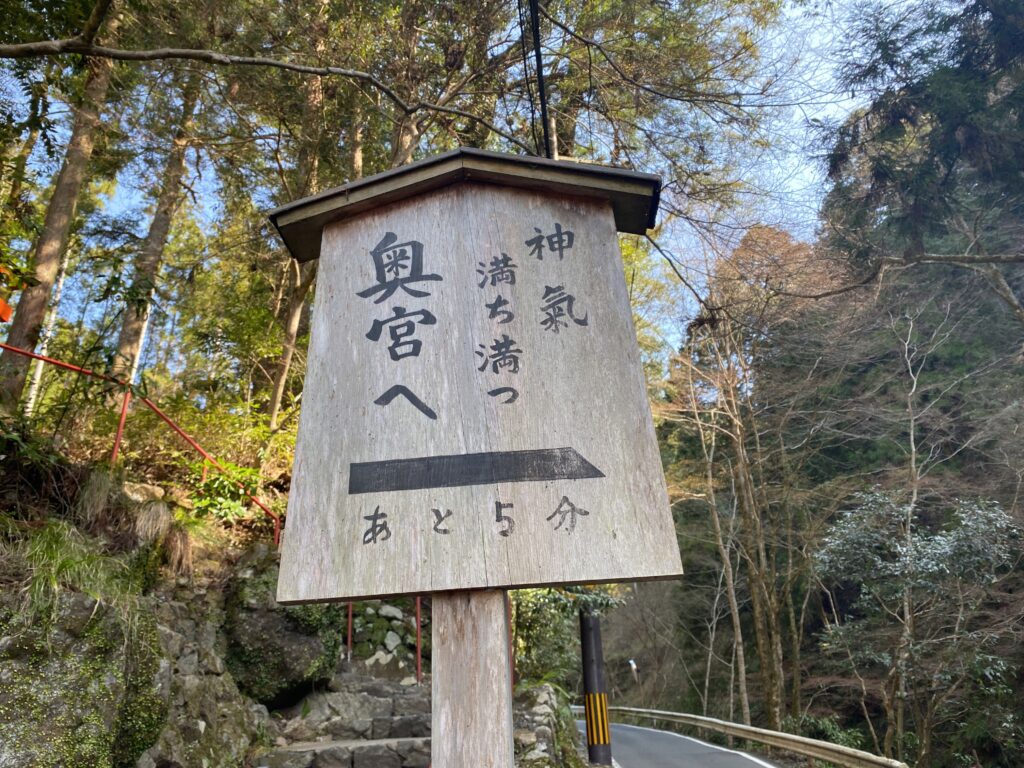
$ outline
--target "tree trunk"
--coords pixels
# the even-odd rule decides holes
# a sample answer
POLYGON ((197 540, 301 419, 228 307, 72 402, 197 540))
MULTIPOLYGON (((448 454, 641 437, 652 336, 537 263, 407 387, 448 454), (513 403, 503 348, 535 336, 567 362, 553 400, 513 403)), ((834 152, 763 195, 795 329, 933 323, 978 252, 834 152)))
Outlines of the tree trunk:
MULTIPOLYGON (((4 218, 10 217, 15 220, 24 220, 26 207, 21 199, 28 161, 31 156, 40 134, 40 128, 36 127, 31 130, 10 164, 9 180, 3 182, 0 186, 5 188, 6 206, 2 213, 4 218)), ((29 103, 28 122, 34 125, 39 125, 43 98, 48 88, 54 66, 51 61, 47 66, 42 78, 34 87, 29 103)), ((0 180, 9 163, 5 162, 0 170, 0 180)))
POLYGON ((16 155, 12 164, 9 186, 6 193, 7 201, 5 215, 10 215, 15 218, 19 218, 19 211, 22 207, 21 194, 24 183, 27 163, 37 142, 39 134, 39 129, 32 129, 16 155))
POLYGON ((744 430, 737 420, 734 426, 734 478, 736 483, 738 502, 746 534, 746 556, 755 634, 768 726, 772 730, 780 730, 783 695, 781 689, 783 682, 780 668, 781 662, 780 654, 781 646, 778 630, 778 610, 773 606, 772 593, 773 585, 768 577, 770 572, 764 542, 764 536, 758 509, 753 495, 751 470, 744 440, 744 430))
MULTIPOLYGON (((801 647, 803 620, 803 615, 806 605, 806 598, 798 618, 795 604, 794 593, 798 580, 797 554, 800 550, 797 539, 797 524, 792 501, 794 475, 789 464, 787 451, 782 450, 779 457, 782 480, 782 502, 786 524, 784 534, 786 550, 786 571, 784 595, 784 603, 788 622, 790 661, 790 693, 789 712, 794 721, 799 720, 802 708, 801 699, 801 647)), ((780 424, 777 436, 779 445, 785 445, 785 438, 780 424)))
POLYGON ((751 725, 751 720, 749 698, 747 689, 745 651, 741 616, 735 586, 735 578, 730 553, 723 534, 717 508, 714 505, 710 511, 715 537, 715 542, 722 563, 725 588, 733 632, 734 653, 736 664, 736 674, 742 714, 744 724, 751 725))
POLYGON ((711 609, 708 625, 708 632, 707 651, 705 663, 705 671, 703 683, 703 690, 701 696, 701 715, 707 717, 710 694, 711 671, 715 660, 715 645, 719 618, 718 611, 719 602, 723 591, 724 578, 721 572, 711 609))
MULTIPOLYGON (((733 632, 733 664, 730 671, 737 678, 743 723, 750 726, 751 720, 747 681, 743 628, 735 584, 735 576, 731 558, 730 548, 723 534, 719 516, 716 490, 715 461, 717 442, 714 430, 706 430, 700 419, 698 402, 693 397, 691 404, 694 416, 699 425, 699 434, 704 457, 706 490, 710 516, 715 537, 715 543, 722 566, 722 573, 733 632)), ((691 380, 689 389, 692 398, 696 389, 691 380)), ((733 687, 731 682, 729 698, 731 712, 733 687)))
POLYGON ((420 126, 410 115, 400 121, 395 130, 393 140, 393 150, 391 160, 392 167, 397 167, 410 162, 420 137, 420 126))
POLYGON ((287 305, 284 323, 284 338, 282 354, 275 375, 269 410, 269 427, 272 432, 277 429, 283 396, 295 350, 305 300, 315 280, 317 269, 317 261, 309 261, 300 265, 294 263, 295 282, 287 305))
MULTIPOLYGON (((7 339, 8 344, 25 349, 34 350, 39 337, 60 263, 67 247, 80 193, 84 184, 100 121, 100 111, 105 101, 114 63, 108 59, 90 59, 82 102, 76 111, 71 135, 45 216, 42 231, 36 244, 33 277, 34 282, 22 292, 7 339)), ((0 413, 14 414, 23 391, 29 368, 29 359, 4 350, 0 358, 0 413)), ((112 31, 116 23, 114 18, 109 25, 112 31)))
POLYGON ((173 217, 181 199, 181 180, 185 170, 185 156, 188 145, 188 137, 199 92, 199 79, 193 76, 185 85, 182 95, 181 115, 166 162, 151 224, 135 262, 133 281, 129 292, 133 299, 125 309, 112 371, 114 377, 132 379, 134 375, 140 354, 156 285, 173 217))
MULTIPOLYGON (((283 324, 284 336, 282 352, 275 370, 270 401, 268 405, 268 425, 272 433, 278 428, 279 417, 289 374, 294 355, 305 299, 315 281, 317 262, 313 261, 295 267, 293 289, 289 297, 283 324)), ((317 150, 321 129, 321 115, 324 97, 322 80, 318 75, 307 80, 304 87, 303 133, 297 155, 296 168, 301 196, 313 194, 319 189, 318 177, 319 161, 317 150)), ((325 52, 327 2, 321 0, 311 26, 317 38, 315 47, 319 55, 325 52)), ((360 165, 362 158, 360 151, 359 157, 360 165)))
MULTIPOLYGON (((392 85, 407 95, 414 93, 418 84, 414 71, 414 63, 417 59, 417 50, 423 31, 419 18, 422 4, 418 2, 406 2, 402 7, 399 26, 394 37, 393 43, 395 50, 403 53, 408 63, 391 75, 392 85)), ((391 139, 391 151, 390 163, 391 167, 398 167, 411 161, 422 131, 422 127, 414 116, 409 114, 400 114, 395 121, 391 139)))
MULTIPOLYGON (((66 275, 67 261, 67 253, 65 252, 58 269, 58 274, 51 304, 46 316, 40 339, 38 353, 45 356, 48 351, 49 341, 52 339, 57 318, 66 275)), ((34 411, 40 388, 45 363, 41 360, 34 360, 31 382, 25 404, 24 412, 26 419, 31 418, 34 411)))
POLYGON ((363 175, 364 161, 364 128, 360 119, 360 115, 358 113, 355 117, 357 122, 353 129, 350 141, 351 145, 351 176, 352 180, 360 179, 363 175))
POLYGON ((793 587, 790 583, 785 591, 785 604, 789 628, 790 652, 791 656, 790 663, 791 674, 790 687, 790 715, 795 721, 799 719, 801 714, 801 642, 800 624, 798 621, 792 593, 793 587))
MULTIPOLYGON (((898 684, 895 680, 895 669, 891 668, 885 682, 880 686, 883 705, 886 716, 886 728, 883 740, 883 756, 894 759, 895 754, 894 745, 900 737, 897 733, 897 717, 894 703, 898 684)), ((897 655, 894 651, 893 655, 894 659, 897 655)))

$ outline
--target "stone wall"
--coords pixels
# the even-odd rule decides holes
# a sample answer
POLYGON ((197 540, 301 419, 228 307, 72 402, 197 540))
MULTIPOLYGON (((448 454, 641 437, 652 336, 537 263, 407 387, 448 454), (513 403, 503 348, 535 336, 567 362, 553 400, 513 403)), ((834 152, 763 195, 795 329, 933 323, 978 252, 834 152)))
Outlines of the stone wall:
POLYGON ((15 595, 0 596, 0 768, 11 768, 86 765, 98 767, 133 765, 141 752, 151 743, 165 718, 167 705, 162 692, 171 672, 160 651, 153 621, 142 617, 131 626, 122 613, 83 594, 66 593, 59 599, 53 621, 26 626, 21 625, 22 605, 15 595))
MULTIPOLYGON (((416 672, 416 625, 414 599, 394 599, 386 603, 379 600, 362 601, 354 604, 353 619, 353 660, 363 660, 368 671, 377 676, 398 679, 403 679, 416 672)), ((430 672, 430 634, 429 617, 424 610, 421 619, 421 650, 423 671, 430 672)))
POLYGON ((266 707, 241 693, 225 662, 227 641, 222 631, 224 593, 219 590, 193 586, 185 583, 154 598, 152 609, 155 616, 165 663, 170 672, 161 689, 167 703, 167 717, 156 741, 138 760, 138 768, 229 768, 243 765, 247 757, 269 744, 270 717, 266 707))
POLYGON ((546 683, 537 686, 525 687, 518 691, 514 699, 514 740, 517 766, 521 768, 583 768, 584 764, 579 759, 577 746, 578 738, 575 721, 567 707, 568 703, 556 689, 546 683))
MULTIPOLYGON (((194 578, 161 581, 151 593, 119 608, 100 603, 80 593, 62 592, 54 622, 45 628, 18 625, 22 604, 15 595, 0 596, 0 767, 167 768, 424 768, 429 764, 430 685, 415 682, 415 616, 413 600, 361 602, 354 607, 354 657, 348 662, 343 651, 348 612, 346 605, 285 607, 273 601, 277 572, 276 552, 260 544, 232 562, 220 552, 198 557, 194 578)), ((571 765, 564 744, 573 725, 560 722, 557 697, 550 687, 540 687, 517 694, 515 714, 517 760, 530 768, 571 765)), ((423 636, 425 669, 429 669, 429 626, 425 620, 423 636)))

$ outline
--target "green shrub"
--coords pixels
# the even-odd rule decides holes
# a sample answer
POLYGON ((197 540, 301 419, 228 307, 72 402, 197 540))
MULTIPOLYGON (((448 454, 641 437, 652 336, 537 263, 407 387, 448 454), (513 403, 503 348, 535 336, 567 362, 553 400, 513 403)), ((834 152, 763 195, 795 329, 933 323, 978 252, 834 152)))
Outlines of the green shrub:
POLYGON ((199 491, 193 500, 196 515, 213 517, 226 522, 234 522, 249 516, 249 496, 256 493, 259 486, 260 474, 258 469, 222 462, 226 473, 211 468, 204 481, 202 477, 202 465, 193 471, 193 478, 199 491))
POLYGON ((855 749, 865 749, 865 735, 858 730, 843 728, 838 722, 836 716, 822 717, 805 713, 798 718, 788 717, 783 721, 783 730, 803 736, 855 749))
POLYGON ((23 589, 28 617, 50 622, 54 619, 60 592, 65 589, 83 592, 96 600, 117 604, 127 598, 131 586, 126 563, 121 559, 107 555, 68 522, 59 520, 49 520, 12 545, 24 563, 27 573, 23 589))
POLYGON ((614 592, 606 588, 584 587, 567 587, 517 590, 512 593, 516 664, 517 675, 524 680, 549 682, 569 687, 579 669, 579 631, 578 614, 582 607, 600 613, 621 602, 614 592))

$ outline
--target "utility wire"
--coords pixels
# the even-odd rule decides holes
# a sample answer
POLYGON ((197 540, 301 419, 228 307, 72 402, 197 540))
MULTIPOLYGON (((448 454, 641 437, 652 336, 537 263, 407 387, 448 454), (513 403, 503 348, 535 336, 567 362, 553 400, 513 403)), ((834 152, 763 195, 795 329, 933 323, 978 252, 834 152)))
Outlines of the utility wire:
POLYGON ((529 69, 528 55, 526 45, 526 33, 525 12, 523 6, 523 0, 517 0, 518 16, 520 35, 520 42, 523 64, 523 78, 529 103, 530 115, 530 125, 535 154, 541 155, 540 141, 536 129, 536 113, 529 69))
POLYGON ((546 91, 544 82, 540 32, 540 14, 537 0, 530 0, 531 23, 535 57, 541 115, 544 143, 545 156, 553 159, 551 140, 549 128, 546 91))

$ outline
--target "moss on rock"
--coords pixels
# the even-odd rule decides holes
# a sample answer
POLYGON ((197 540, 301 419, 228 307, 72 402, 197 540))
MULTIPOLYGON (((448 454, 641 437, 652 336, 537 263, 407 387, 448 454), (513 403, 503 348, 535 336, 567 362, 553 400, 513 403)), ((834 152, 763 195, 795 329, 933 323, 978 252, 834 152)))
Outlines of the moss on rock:
POLYGON ((113 765, 117 768, 129 768, 135 765, 140 755, 156 742, 167 716, 168 706, 160 691, 159 677, 162 654, 155 621, 150 615, 140 615, 133 633, 134 637, 126 655, 125 664, 126 673, 125 692, 118 715, 113 754, 113 765))
POLYGON ((345 637, 347 618, 345 605, 280 606, 275 599, 278 574, 277 552, 264 545, 256 545, 240 562, 227 596, 225 630, 228 639, 227 666, 241 690, 262 703, 277 706, 287 705, 318 683, 326 682, 334 673, 345 637))
POLYGON ((159 665, 160 653, 151 621, 98 603, 83 594, 66 593, 60 597, 56 621, 48 627, 21 624, 11 604, 0 614, 0 730, 5 734, 0 754, 0 765, 49 767, 117 768, 133 765, 136 758, 155 740, 165 712, 153 699, 158 690, 153 673, 159 665))

